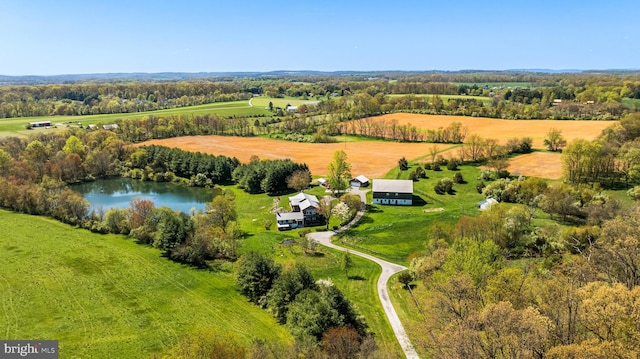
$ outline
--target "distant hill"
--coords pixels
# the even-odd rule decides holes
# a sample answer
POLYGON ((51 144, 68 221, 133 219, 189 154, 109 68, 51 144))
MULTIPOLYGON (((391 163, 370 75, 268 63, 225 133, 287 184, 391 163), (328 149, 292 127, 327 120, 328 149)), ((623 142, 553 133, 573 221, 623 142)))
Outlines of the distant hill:
POLYGON ((153 82, 193 80, 215 80, 219 81, 230 80, 237 78, 279 78, 312 76, 333 77, 331 76, 342 77, 350 76, 370 79, 381 78, 396 78, 409 75, 432 74, 488 74, 505 75, 529 73, 554 74, 565 73, 603 73, 637 75, 640 70, 636 69, 625 69, 589 70, 567 69, 556 70, 550 69, 512 69, 503 71, 470 69, 469 70, 451 71, 434 70, 424 71, 347 71, 282 70, 266 72, 172 72, 146 73, 139 72, 129 73, 109 73, 48 75, 44 76, 32 75, 16 76, 0 75, 0 85, 23 85, 46 84, 59 84, 85 82, 111 82, 148 81, 153 82))

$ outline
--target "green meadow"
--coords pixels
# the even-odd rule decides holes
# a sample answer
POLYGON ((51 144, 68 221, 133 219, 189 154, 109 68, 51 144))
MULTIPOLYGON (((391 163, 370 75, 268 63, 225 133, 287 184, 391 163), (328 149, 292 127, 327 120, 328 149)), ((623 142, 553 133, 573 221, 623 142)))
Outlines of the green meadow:
POLYGON ((243 101, 221 102, 209 104, 168 109, 144 112, 77 116, 53 116, 31 117, 0 119, 0 136, 15 135, 27 135, 36 131, 51 131, 51 129, 38 129, 26 130, 26 126, 29 122, 33 122, 49 120, 59 129, 80 124, 84 126, 100 123, 105 124, 112 123, 119 119, 132 119, 136 120, 151 116, 167 116, 182 115, 187 116, 211 114, 222 116, 273 116, 271 112, 259 106, 250 107, 248 99, 243 101))
POLYGON ((197 330, 211 331, 222 334, 231 334, 247 346, 254 338, 270 342, 291 343, 292 338, 284 327, 277 324, 270 313, 251 304, 237 291, 230 263, 214 272, 193 269, 170 261, 160 256, 159 250, 139 245, 122 236, 95 234, 45 218, 0 211, 0 219, 3 229, 0 235, 0 271, 3 275, 0 284, 2 307, 0 331, 2 337, 8 339, 42 338, 59 340, 61 357, 75 358, 88 357, 136 358, 164 352, 175 345, 186 335, 197 330))
MULTIPOLYGON (((0 211, 0 223, 4 224, 0 238, 0 271, 4 274, 0 287, 3 309, 0 331, 5 338, 52 338, 60 341, 60 351, 66 357, 140 357, 164 353, 188 334, 197 331, 208 331, 235 336, 240 342, 248 346, 254 338, 270 342, 291 343, 293 339, 285 327, 278 324, 269 312, 251 304, 236 290, 233 263, 215 263, 212 270, 199 270, 172 262, 162 257, 159 250, 138 244, 124 236, 96 234, 69 226, 47 218, 0 211)), ((286 268, 299 261, 308 266, 317 279, 329 279, 348 296, 365 318, 381 349, 399 355, 401 351, 384 313, 375 289, 380 269, 375 263, 353 256, 355 266, 347 276, 341 269, 342 253, 320 247, 315 255, 305 255, 298 244, 281 244, 286 239, 299 240, 299 230, 280 232, 276 229, 274 216, 270 212, 274 198, 279 198, 282 206, 286 206, 287 196, 250 195, 233 186, 226 188, 235 198, 241 228, 246 234, 240 241, 240 254, 252 250, 271 255, 286 268), (265 229, 265 220, 272 220, 271 229, 265 229)), ((325 192, 316 186, 310 192, 320 196, 325 192)))
POLYGON ((448 95, 426 94, 390 94, 386 96, 391 98, 395 98, 407 96, 426 97, 439 96, 443 101, 447 101, 451 99, 473 99, 481 101, 484 103, 488 103, 491 101, 491 97, 479 96, 457 95, 448 95))
MULTIPOLYGON (((476 203, 485 198, 477 192, 476 186, 480 172, 478 168, 470 166, 460 166, 458 171, 451 171, 442 166, 440 171, 426 170, 427 179, 421 179, 413 184, 414 188, 414 206, 399 206, 371 204, 371 192, 368 193, 368 200, 367 211, 360 222, 341 236, 341 241, 348 245, 371 253, 387 260, 407 265, 412 254, 423 249, 429 234, 429 229, 434 222, 440 222, 444 224, 453 226, 462 214, 475 215, 480 213, 476 208, 476 203), (454 185, 455 194, 436 194, 434 187, 440 179, 446 177, 453 178, 456 172, 460 172, 467 183, 454 185)), ((409 173, 417 166, 414 162, 407 171, 400 171, 396 168, 387 174, 384 178, 395 179, 408 179, 409 173)))
POLYGON ((315 104, 319 101, 313 100, 306 100, 298 98, 290 97, 277 98, 260 96, 259 97, 255 97, 250 101, 254 107, 267 108, 270 101, 274 107, 286 108, 287 105, 294 106, 299 106, 305 104, 315 104))

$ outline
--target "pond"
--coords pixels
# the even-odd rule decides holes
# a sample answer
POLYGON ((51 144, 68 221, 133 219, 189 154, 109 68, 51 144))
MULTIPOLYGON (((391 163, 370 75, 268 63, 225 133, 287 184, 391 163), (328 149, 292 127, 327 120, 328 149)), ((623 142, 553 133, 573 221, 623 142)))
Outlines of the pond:
POLYGON ((189 214, 192 208, 205 210, 205 203, 210 201, 218 194, 218 190, 212 189, 186 187, 174 183, 142 181, 126 178, 114 178, 110 179, 103 179, 72 186, 71 188, 81 193, 86 200, 90 203, 93 209, 100 208, 106 211, 111 208, 126 208, 130 206, 130 200, 136 197, 152 200, 157 208, 164 206, 189 214))

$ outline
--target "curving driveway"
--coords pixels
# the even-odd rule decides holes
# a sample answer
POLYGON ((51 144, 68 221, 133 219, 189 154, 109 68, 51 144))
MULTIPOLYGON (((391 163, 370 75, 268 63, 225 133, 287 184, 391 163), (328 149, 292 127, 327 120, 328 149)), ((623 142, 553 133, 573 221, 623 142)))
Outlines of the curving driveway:
POLYGON ((336 233, 338 233, 352 226, 359 221, 364 213, 366 198, 366 191, 356 190, 352 190, 352 193, 359 194, 362 200, 362 207, 354 219, 344 227, 335 232, 331 231, 309 233, 308 236, 319 243, 327 247, 342 251, 348 251, 353 254, 370 260, 381 266, 382 271, 377 283, 377 289, 379 297, 386 315, 397 339, 401 346, 404 352, 406 357, 410 359, 419 358, 415 349, 411 343, 405 330, 389 298, 387 287, 387 282, 392 275, 407 269, 406 267, 383 260, 368 254, 346 248, 336 245, 331 242, 331 237, 336 233))

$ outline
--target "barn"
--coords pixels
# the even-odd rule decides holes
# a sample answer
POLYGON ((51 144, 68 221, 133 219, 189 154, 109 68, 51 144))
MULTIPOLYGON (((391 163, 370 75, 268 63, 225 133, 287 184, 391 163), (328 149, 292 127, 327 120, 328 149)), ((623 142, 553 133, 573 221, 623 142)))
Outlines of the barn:
POLYGON ((378 179, 374 179, 372 187, 372 203, 375 204, 404 205, 412 205, 413 191, 413 181, 409 180, 398 180, 378 179))

